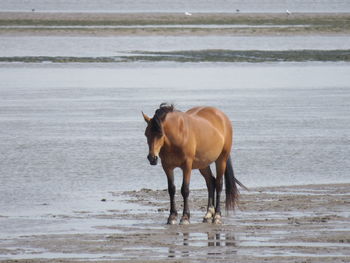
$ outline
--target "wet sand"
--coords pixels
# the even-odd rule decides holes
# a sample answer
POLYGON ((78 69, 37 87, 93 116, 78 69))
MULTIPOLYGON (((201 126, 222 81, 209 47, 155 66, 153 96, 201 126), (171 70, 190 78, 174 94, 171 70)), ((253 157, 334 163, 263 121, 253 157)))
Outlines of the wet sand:
MULTIPOLYGON (((222 225, 201 223, 206 207, 206 190, 191 190, 190 203, 192 215, 191 224, 187 226, 176 225, 172 226, 165 225, 168 212, 168 195, 166 190, 143 189, 139 191, 111 193, 116 199, 123 198, 128 205, 126 209, 117 210, 119 204, 115 203, 116 209, 92 215, 87 211, 77 211, 77 216, 90 220, 96 219, 105 220, 106 224, 100 224, 93 227, 101 232, 66 234, 30 235, 1 239, 2 246, 0 250, 1 262, 74 262, 78 261, 101 262, 215 262, 290 262, 350 262, 350 216, 349 209, 350 199, 349 184, 339 184, 337 185, 316 185, 285 187, 255 188, 248 192, 242 191, 239 209, 230 216, 224 216, 222 225), (116 224, 107 224, 114 219, 116 224), (124 220, 130 223, 118 224, 124 220)), ((177 205, 181 204, 180 194, 177 192, 177 205)), ((116 202, 112 199, 102 200, 104 202, 116 202)), ((67 217, 67 224, 75 218, 67 217)))
POLYGON ((65 35, 70 36, 74 35, 87 36, 110 36, 137 35, 141 36, 148 35, 169 35, 173 36, 184 35, 196 36, 209 35, 304 35, 315 34, 319 35, 350 34, 350 15, 347 13, 294 13, 290 15, 283 13, 258 14, 240 13, 195 13, 190 16, 180 13, 61 13, 19 12, 0 12, 0 35, 37 35, 46 36, 65 35), (224 28, 211 27, 207 27, 204 25, 226 25, 224 28), (187 27, 174 27, 174 25, 187 25, 187 27), (151 27, 133 27, 131 26, 141 26, 153 26, 151 27), (28 28, 23 28, 23 26, 32 26, 28 28), (228 25, 234 25, 231 27, 226 27, 228 25), (196 25, 191 28, 190 25, 196 25))

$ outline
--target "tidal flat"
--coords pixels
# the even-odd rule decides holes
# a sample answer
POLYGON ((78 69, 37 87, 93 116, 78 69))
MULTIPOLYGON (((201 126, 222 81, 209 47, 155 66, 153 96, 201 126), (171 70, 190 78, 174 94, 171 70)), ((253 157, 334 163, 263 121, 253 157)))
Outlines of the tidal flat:
MULTIPOLYGON (((349 105, 350 92, 349 41, 350 17, 348 13, 224 13, 167 13, 19 12, 0 12, 0 262, 145 262, 220 262, 331 263, 350 262, 349 217, 350 122, 349 105), (169 203, 165 176, 160 166, 150 167, 146 161, 147 148, 141 111, 151 115, 161 102, 172 102, 182 112, 196 105, 210 105, 222 109, 232 121, 235 131, 232 153, 236 175, 251 191, 241 191, 240 207, 232 215, 224 216, 223 225, 202 224, 207 195, 203 178, 194 170, 191 182, 191 226, 165 226, 169 203)), ((180 189, 181 175, 176 172, 176 185, 180 189)), ((181 195, 177 192, 177 205, 181 212, 181 195)))
POLYGON ((192 35, 268 35, 323 34, 350 34, 350 15, 347 13, 297 13, 290 15, 278 13, 263 14, 235 13, 196 13, 188 17, 182 13, 132 13, 128 14, 118 13, 46 13, 35 12, 31 13, 25 12, 2 12, 0 15, 0 34, 11 35, 17 34, 22 35, 78 35, 101 36, 105 35, 109 36, 132 35, 192 35), (224 25, 227 27, 217 28, 209 27, 212 25, 224 25))
MULTIPOLYGON (((176 225, 169 226, 165 224, 168 213, 168 195, 167 190, 142 189, 137 191, 113 192, 111 198, 102 201, 112 203, 115 208, 107 210, 102 213, 93 213, 89 211, 76 211, 73 216, 51 215, 52 220, 71 222, 77 219, 81 222, 94 221, 93 231, 66 234, 62 233, 20 235, 14 238, 1 238, 0 261, 5 263, 58 262, 62 263, 87 261, 92 262, 212 262, 220 262, 235 261, 244 263, 253 262, 305 262, 346 263, 350 257, 350 215, 347 209, 350 203, 349 184, 340 185, 310 185, 283 187, 254 188, 247 192, 242 190, 240 205, 238 210, 229 216, 223 216, 224 224, 217 225, 200 222, 205 213, 207 192, 203 190, 191 191, 192 224, 186 226, 176 225), (116 201, 122 199, 128 205, 123 208, 116 201)), ((177 200, 180 209, 181 199, 178 191, 177 200)))
POLYGON ((47 56, 28 56, 24 57, 20 56, 12 57, 0 57, 0 62, 46 63, 116 63, 139 62, 174 62, 189 63, 194 62, 198 63, 205 62, 247 62, 251 63, 272 62, 310 62, 314 61, 321 62, 350 62, 350 50, 295 50, 273 51, 250 50, 243 51, 221 50, 193 50, 191 51, 157 52, 145 51, 136 51, 122 54, 118 56, 104 57, 79 57, 57 56, 53 57, 47 56))

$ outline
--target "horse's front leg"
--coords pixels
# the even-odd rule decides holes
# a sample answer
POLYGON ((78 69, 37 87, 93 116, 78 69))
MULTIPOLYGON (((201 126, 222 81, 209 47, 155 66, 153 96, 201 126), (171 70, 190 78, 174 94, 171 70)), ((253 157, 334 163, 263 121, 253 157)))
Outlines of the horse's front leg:
POLYGON ((173 169, 166 168, 163 164, 163 168, 167 176, 168 186, 168 191, 170 198, 170 214, 167 221, 167 224, 171 224, 172 225, 177 223, 177 216, 178 214, 176 208, 175 201, 175 197, 176 187, 174 183, 174 176, 173 169))
POLYGON ((184 205, 183 214, 180 223, 181 224, 185 225, 190 223, 190 213, 188 201, 189 193, 189 188, 191 173, 192 164, 188 163, 182 168, 183 172, 183 181, 181 191, 184 201, 184 205))

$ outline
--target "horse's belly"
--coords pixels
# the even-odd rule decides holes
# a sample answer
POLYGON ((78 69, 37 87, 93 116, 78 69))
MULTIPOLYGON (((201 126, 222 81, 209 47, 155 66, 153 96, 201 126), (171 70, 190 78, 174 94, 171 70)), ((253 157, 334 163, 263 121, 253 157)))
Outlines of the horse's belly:
POLYGON ((192 169, 203 169, 207 167, 216 160, 211 160, 207 159, 209 160, 199 160, 197 161, 195 160, 192 165, 192 169))
POLYGON ((193 163, 193 169, 200 169, 205 168, 217 160, 222 152, 223 147, 224 143, 217 143, 217 140, 216 143, 202 148, 197 150, 193 163))

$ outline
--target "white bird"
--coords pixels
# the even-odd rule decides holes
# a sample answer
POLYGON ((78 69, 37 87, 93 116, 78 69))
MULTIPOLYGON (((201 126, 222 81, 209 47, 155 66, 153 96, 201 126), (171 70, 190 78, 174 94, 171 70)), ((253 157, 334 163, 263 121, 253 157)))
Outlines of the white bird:
POLYGON ((185 12, 186 17, 187 16, 191 16, 193 14, 189 12, 185 12))
POLYGON ((291 15, 291 12, 287 9, 286 11, 287 15, 291 15))

